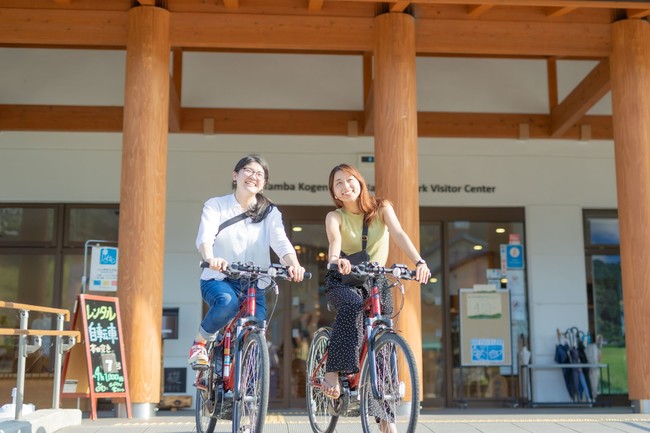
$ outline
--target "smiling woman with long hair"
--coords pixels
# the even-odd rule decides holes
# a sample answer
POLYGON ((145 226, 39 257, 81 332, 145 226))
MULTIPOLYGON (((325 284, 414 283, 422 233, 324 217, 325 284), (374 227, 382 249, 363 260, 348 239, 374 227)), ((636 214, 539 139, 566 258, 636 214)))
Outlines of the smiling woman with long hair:
MULTIPOLYGON (((338 265, 338 270, 329 270, 325 278, 327 300, 337 311, 329 344, 326 368, 324 394, 336 400, 340 395, 339 373, 356 373, 359 369, 359 353, 362 345, 363 331, 363 302, 370 289, 368 282, 355 285, 346 282, 345 276, 351 273, 352 266, 347 256, 362 250, 362 237, 364 222, 367 228, 366 252, 371 262, 375 262, 384 267, 388 258, 389 246, 389 236, 393 237, 400 249, 406 253, 416 266, 416 279, 421 283, 426 283, 430 275, 428 267, 407 235, 402 228, 391 203, 387 200, 377 198, 370 194, 364 178, 356 168, 347 164, 340 164, 332 169, 329 178, 329 191, 336 208, 326 215, 326 230, 329 243, 329 262, 338 265)), ((392 297, 386 277, 381 277, 378 281, 381 297, 382 310, 387 314, 392 314, 392 297)), ((396 432, 395 425, 387 420, 380 420, 380 427, 383 433, 396 432)))

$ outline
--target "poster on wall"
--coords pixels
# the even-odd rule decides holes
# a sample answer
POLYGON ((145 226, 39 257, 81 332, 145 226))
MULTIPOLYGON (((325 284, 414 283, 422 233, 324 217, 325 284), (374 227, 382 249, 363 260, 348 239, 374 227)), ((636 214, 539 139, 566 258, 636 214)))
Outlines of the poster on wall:
POLYGON ((511 315, 509 290, 505 289, 499 289, 491 291, 479 291, 472 289, 459 289, 459 296, 460 318, 461 366, 512 366, 512 342, 510 322, 511 315))
POLYGON ((91 253, 90 272, 88 281, 90 290, 106 292, 113 292, 117 291, 118 257, 118 248, 105 246, 92 246, 91 253))

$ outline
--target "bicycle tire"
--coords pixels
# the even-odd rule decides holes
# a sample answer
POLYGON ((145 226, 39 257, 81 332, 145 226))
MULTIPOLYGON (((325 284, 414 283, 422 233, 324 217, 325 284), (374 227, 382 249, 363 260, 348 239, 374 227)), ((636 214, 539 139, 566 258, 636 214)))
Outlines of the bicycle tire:
POLYGON ((200 372, 197 381, 202 381, 206 384, 212 383, 211 392, 197 387, 195 406, 195 420, 197 433, 213 433, 217 421, 215 413, 216 405, 214 370, 214 363, 212 345, 210 345, 208 353, 210 354, 209 358, 209 369, 200 372))
POLYGON ((325 372, 325 365, 320 363, 326 355, 331 333, 331 328, 320 328, 315 334, 310 346, 307 362, 306 395, 306 403, 309 421, 312 429, 314 433, 333 433, 340 415, 332 415, 328 407, 330 403, 328 398, 324 395, 320 386, 316 385, 315 381, 322 382, 325 372))
POLYGON ((380 335, 376 340, 374 352, 376 377, 381 399, 375 399, 371 387, 370 361, 367 356, 362 367, 359 391, 361 402, 361 418, 363 433, 383 432, 379 423, 394 422, 398 433, 413 433, 416 429, 420 406, 420 389, 415 359, 411 349, 404 338, 392 332, 387 332, 380 335))
POLYGON ((243 340, 241 361, 235 368, 236 379, 235 384, 239 383, 239 388, 235 390, 233 406, 233 418, 232 429, 233 433, 262 433, 268 406, 269 384, 270 368, 268 350, 265 337, 260 332, 250 332, 243 340))

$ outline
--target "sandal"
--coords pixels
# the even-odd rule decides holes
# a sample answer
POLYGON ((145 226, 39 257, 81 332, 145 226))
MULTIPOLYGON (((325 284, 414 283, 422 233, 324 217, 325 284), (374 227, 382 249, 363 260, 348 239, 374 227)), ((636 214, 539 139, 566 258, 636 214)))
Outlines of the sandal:
POLYGON ((339 398, 341 394, 340 383, 337 378, 336 385, 332 385, 324 376, 321 384, 321 388, 324 395, 328 398, 335 400, 339 398))

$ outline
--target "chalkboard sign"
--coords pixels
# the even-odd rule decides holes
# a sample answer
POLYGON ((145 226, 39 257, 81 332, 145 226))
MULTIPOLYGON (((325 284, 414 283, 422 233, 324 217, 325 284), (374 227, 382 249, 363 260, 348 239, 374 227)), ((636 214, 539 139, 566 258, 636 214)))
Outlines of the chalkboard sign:
POLYGON ((131 417, 130 401, 120 317, 118 298, 82 294, 78 296, 72 328, 80 330, 83 336, 83 344, 74 346, 67 354, 65 361, 63 374, 64 382, 61 394, 61 398, 83 397, 91 399, 91 418, 96 420, 96 398, 125 398, 128 418, 131 417))

